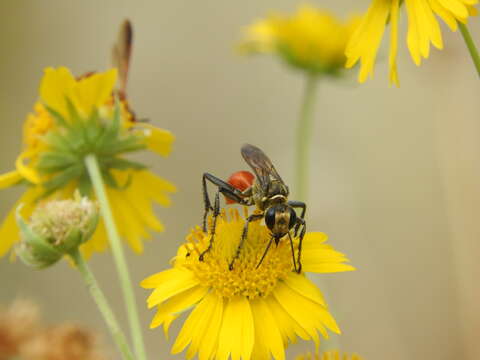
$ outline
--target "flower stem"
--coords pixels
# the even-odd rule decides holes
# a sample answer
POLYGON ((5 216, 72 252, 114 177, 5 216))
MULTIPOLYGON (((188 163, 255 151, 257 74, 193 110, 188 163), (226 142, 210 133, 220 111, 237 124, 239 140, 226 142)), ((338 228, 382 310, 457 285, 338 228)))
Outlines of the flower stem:
POLYGON ((100 288, 93 274, 86 263, 80 252, 77 248, 69 254, 76 265, 87 286, 89 291, 97 305, 112 335, 112 336, 120 351, 124 360, 132 360, 134 359, 125 337, 112 311, 104 294, 100 288))
POLYGON ((480 57, 477 49, 469 31, 466 25, 460 22, 458 22, 459 27, 464 40, 469 51, 472 59, 477 71, 477 72, 480 77, 480 57))
POLYGON ((312 136, 313 122, 313 116, 315 99, 317 92, 318 78, 317 74, 309 73, 306 80, 300 114, 299 120, 297 124, 296 143, 296 153, 295 186, 296 198, 301 201, 306 201, 308 193, 309 158, 309 150, 312 136))
POLYGON ((139 360, 146 360, 146 354, 139 317, 137 310, 136 302, 131 280, 124 252, 122 247, 121 240, 116 227, 110 206, 105 190, 104 184, 97 159, 95 155, 90 154, 85 157, 85 163, 95 192, 100 205, 100 209, 109 239, 117 271, 119 276, 125 303, 136 355, 139 360))

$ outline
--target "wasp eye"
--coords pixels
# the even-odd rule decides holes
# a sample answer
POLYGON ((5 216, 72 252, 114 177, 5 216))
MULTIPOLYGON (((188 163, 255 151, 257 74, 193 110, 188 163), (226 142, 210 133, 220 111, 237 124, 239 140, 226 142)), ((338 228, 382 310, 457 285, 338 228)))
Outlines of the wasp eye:
POLYGON ((293 208, 289 208, 290 215, 289 224, 289 228, 291 229, 296 223, 297 218, 296 213, 293 208))
POLYGON ((267 226, 270 230, 272 230, 275 224, 275 222, 276 212, 274 207, 270 207, 267 211, 265 215, 265 222, 267 226))

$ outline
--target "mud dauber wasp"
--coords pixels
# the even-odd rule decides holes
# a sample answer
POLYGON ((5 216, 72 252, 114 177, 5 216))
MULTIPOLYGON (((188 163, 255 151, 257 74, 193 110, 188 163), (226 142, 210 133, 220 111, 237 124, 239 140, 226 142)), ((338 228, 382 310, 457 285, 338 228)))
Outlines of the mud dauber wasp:
POLYGON ((208 212, 213 211, 213 222, 209 247, 199 255, 199 260, 203 261, 204 257, 212 248, 214 241, 217 218, 220 213, 220 193, 224 195, 228 202, 248 206, 255 206, 258 211, 247 217, 238 247, 234 256, 229 265, 231 271, 235 261, 239 256, 247 236, 249 223, 253 221, 258 221, 264 218, 272 236, 256 268, 261 265, 273 242, 277 245, 284 236, 288 235, 291 247, 294 270, 298 273, 302 272, 301 255, 302 243, 306 229, 306 224, 304 219, 306 210, 306 203, 298 201, 288 201, 289 188, 283 181, 270 160, 261 149, 249 144, 244 144, 241 149, 242 156, 246 162, 252 169, 255 176, 246 171, 240 171, 233 174, 226 182, 209 173, 204 173, 202 179, 203 193, 205 209, 203 220, 203 231, 206 232, 208 212), (213 208, 207 190, 207 180, 218 187, 215 197, 213 208), (295 237, 300 231, 297 260, 296 261, 293 241, 290 233, 293 228, 295 237), (294 208, 301 208, 301 215, 297 216, 294 208))

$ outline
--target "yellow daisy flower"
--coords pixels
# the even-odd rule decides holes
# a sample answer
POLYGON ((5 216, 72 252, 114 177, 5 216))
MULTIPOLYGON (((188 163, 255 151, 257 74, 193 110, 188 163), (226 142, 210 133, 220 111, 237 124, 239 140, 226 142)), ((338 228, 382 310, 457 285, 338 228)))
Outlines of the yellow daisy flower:
MULTIPOLYGON (((153 291, 147 300, 148 308, 157 307, 157 312, 151 323, 151 329, 163 325, 166 336, 171 322, 184 312, 191 310, 172 348, 172 353, 180 353, 189 345, 186 358, 191 360, 197 353, 200 360, 244 359, 267 360, 273 356, 276 360, 285 359, 285 348, 299 337, 305 340, 313 340, 318 347, 321 335, 328 337, 327 329, 340 334, 337 323, 329 312, 321 292, 305 275, 294 272, 291 249, 288 241, 282 240, 276 248, 271 248, 260 265, 259 261, 271 237, 268 228, 260 222, 250 222, 247 239, 234 268, 229 271, 229 264, 235 253, 248 214, 241 215, 233 209, 227 214, 224 210, 217 220, 214 246, 206 255, 203 261, 199 261, 199 255, 208 247, 211 235, 197 226, 187 237, 187 242, 180 247, 171 268, 146 278, 140 285, 153 291)), ((302 264, 305 271, 321 273, 328 273, 354 270, 345 256, 326 244, 327 237, 324 233, 312 232, 305 234, 302 251, 302 264)), ((298 237, 293 241, 298 248, 298 237)))
MULTIPOLYGON (((358 27, 348 42, 346 53, 348 60, 346 66, 350 68, 360 61, 361 65, 358 79, 362 84, 369 76, 373 76, 373 70, 376 57, 386 26, 390 23, 390 51, 389 56, 390 82, 399 85, 396 62, 398 43, 398 31, 400 10, 403 0, 373 0, 369 8, 358 27)), ((477 4, 479 0, 405 0, 406 11, 408 16, 408 22, 407 45, 412 58, 418 67, 421 63, 422 58, 428 58, 430 51, 430 43, 439 49, 443 49, 443 42, 440 27, 436 16, 442 19, 452 31, 456 31, 459 22, 466 23, 469 16, 476 15, 476 10, 473 6, 477 4)))
POLYGON ((332 350, 330 351, 324 352, 320 354, 313 354, 309 353, 297 356, 294 360, 361 360, 363 359, 359 356, 355 354, 351 354, 351 355, 344 353, 342 353, 336 350, 332 350))
MULTIPOLYGON (((167 194, 175 191, 175 186, 147 170, 140 164, 125 159, 122 154, 146 147, 164 156, 169 154, 174 137, 170 132, 156 128, 150 124, 133 121, 125 103, 115 104, 117 71, 112 69, 102 73, 95 73, 76 79, 66 67, 46 68, 40 87, 40 100, 35 104, 34 112, 28 115, 24 125, 23 143, 25 147, 16 160, 16 170, 0 176, 0 190, 18 184, 27 185, 27 190, 16 203, 0 227, 0 256, 5 255, 19 239, 19 230, 15 221, 15 209, 22 203, 21 215, 26 218, 31 215, 36 204, 48 198, 71 198, 77 186, 84 193, 90 191, 90 184, 81 160, 88 153, 96 153, 103 167, 109 199, 113 204, 113 212, 120 233, 135 252, 141 253, 143 249, 142 239, 150 238, 150 231, 163 231, 163 226, 153 213, 152 204, 157 203, 165 207, 171 203, 167 194), (78 137, 67 138, 66 128, 78 133, 78 137), (118 115, 118 129, 114 123, 118 115), (96 132, 104 131, 102 138, 96 132)), ((102 251, 109 245, 102 221, 93 238, 81 247, 87 257, 94 251, 102 251)))
POLYGON ((344 23, 328 12, 319 10, 311 6, 305 5, 298 9, 293 16, 273 13, 266 18, 251 25, 246 29, 245 37, 241 45, 241 50, 247 53, 273 53, 278 55, 290 65, 305 70, 317 73, 336 74, 343 69, 346 60, 344 52, 348 39, 358 22, 357 18, 353 17, 344 23))

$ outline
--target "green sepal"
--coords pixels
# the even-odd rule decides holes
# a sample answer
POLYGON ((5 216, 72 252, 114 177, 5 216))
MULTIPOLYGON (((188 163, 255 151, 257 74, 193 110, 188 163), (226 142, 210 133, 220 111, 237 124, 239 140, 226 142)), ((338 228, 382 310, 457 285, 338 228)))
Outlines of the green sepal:
POLYGON ((66 121, 62 115, 48 105, 44 104, 45 109, 47 110, 57 124, 58 126, 62 126, 68 128, 69 126, 68 122, 66 121))
POLYGON ((45 268, 54 264, 62 258, 63 254, 59 251, 51 244, 47 240, 33 232, 20 215, 20 207, 17 208, 16 217, 17 223, 20 229, 22 241, 16 248, 16 253, 25 264, 34 268, 39 269, 45 268))
POLYGON ((101 161, 101 164, 107 168, 114 169, 125 170, 129 169, 140 170, 146 169, 146 166, 138 162, 122 158, 115 158, 111 157, 113 158, 108 158, 101 161))

